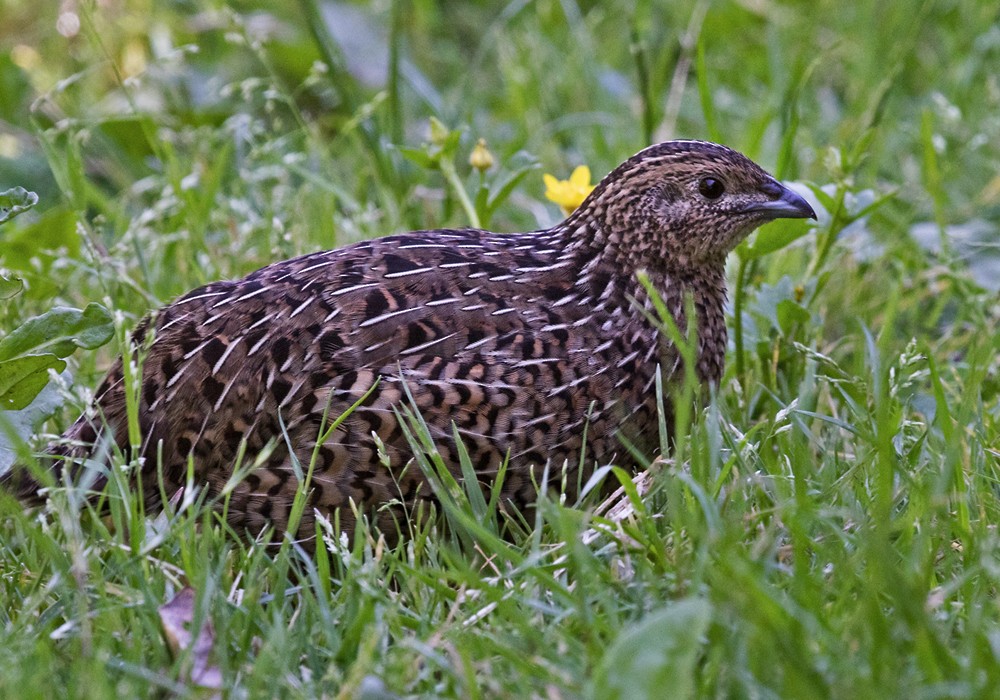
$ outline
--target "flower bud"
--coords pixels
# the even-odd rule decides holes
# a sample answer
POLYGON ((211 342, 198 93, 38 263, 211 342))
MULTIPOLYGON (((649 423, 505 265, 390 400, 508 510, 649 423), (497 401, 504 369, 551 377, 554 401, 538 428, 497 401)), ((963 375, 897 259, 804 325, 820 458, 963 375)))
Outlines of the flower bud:
POLYGON ((480 172, 484 172, 493 166, 494 162, 494 158, 487 146, 485 139, 480 138, 477 142, 470 155, 469 160, 469 164, 480 172))

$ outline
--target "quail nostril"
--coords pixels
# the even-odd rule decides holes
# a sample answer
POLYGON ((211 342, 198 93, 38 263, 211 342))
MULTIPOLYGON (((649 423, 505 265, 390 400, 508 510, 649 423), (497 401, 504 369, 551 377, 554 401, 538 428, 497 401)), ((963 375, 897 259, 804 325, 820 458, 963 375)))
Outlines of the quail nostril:
POLYGON ((759 191, 763 193, 773 200, 780 198, 786 189, 776 181, 770 180, 759 187, 759 191))

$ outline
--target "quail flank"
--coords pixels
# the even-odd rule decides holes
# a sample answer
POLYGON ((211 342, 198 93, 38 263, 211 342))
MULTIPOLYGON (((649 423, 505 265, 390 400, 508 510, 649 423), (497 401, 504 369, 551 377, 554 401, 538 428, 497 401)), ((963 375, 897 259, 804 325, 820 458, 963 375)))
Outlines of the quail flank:
MULTIPOLYGON (((255 534, 270 524, 284 532, 297 486, 293 458, 306 465, 317 449, 307 511, 297 534, 305 539, 314 534, 313 509, 328 515, 339 508, 341 526, 353 528, 351 498, 386 531, 395 532, 403 507, 431 494, 419 469, 415 467, 395 409, 408 401, 407 388, 451 470, 460 478, 456 429, 481 481, 488 486, 509 454, 501 497, 516 508, 531 504, 545 465, 572 492, 597 465, 629 460, 622 438, 649 454, 657 447, 657 404, 655 385, 658 366, 667 385, 680 375, 680 353, 648 319, 654 305, 635 274, 643 270, 682 329, 686 295, 697 314, 697 376, 706 384, 720 381, 726 348, 724 263, 726 255, 759 225, 777 218, 816 218, 809 204, 744 156, 724 146, 699 141, 670 141, 644 149, 611 172, 569 218, 547 230, 507 235, 465 228, 405 233, 271 264, 239 280, 216 282, 190 292, 143 321, 132 335, 136 345, 149 344, 142 368, 138 413, 143 442, 136 456, 129 445, 122 361, 118 360, 96 393, 92 409, 46 450, 53 469, 77 472, 106 457, 112 442, 129 457, 144 457, 141 478, 147 509, 183 487, 190 459, 197 483, 217 495, 229 481, 240 454, 267 455, 262 466, 245 475, 230 496, 225 513, 235 529, 255 534), (317 446, 324 420, 342 413, 371 390, 359 407, 317 446), (390 464, 380 460, 379 442, 390 464)), ((20 470, 6 478, 24 500, 37 502, 39 485, 20 470)))

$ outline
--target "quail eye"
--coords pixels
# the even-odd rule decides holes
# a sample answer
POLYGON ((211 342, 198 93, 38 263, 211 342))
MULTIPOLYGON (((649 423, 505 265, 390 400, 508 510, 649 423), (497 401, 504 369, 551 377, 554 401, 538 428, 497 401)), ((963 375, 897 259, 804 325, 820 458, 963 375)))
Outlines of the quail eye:
POLYGON ((721 180, 711 177, 707 177, 700 180, 699 185, 699 192, 705 197, 712 200, 717 199, 725 192, 725 185, 721 180))

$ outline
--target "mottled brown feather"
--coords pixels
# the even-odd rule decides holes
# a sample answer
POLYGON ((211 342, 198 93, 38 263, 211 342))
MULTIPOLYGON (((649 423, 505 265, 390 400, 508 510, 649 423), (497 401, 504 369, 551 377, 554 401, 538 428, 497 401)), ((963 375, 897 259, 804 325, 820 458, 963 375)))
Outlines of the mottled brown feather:
MULTIPOLYGON (((404 381, 450 468, 460 477, 452 426, 456 427, 481 479, 488 484, 508 452, 511 460, 501 495, 518 508, 531 502, 545 462, 561 480, 565 463, 570 491, 597 465, 628 461, 620 436, 649 454, 657 444, 655 378, 658 365, 668 385, 681 369, 677 349, 647 320, 654 307, 635 275, 644 270, 682 329, 686 294, 693 299, 698 325, 698 376, 707 383, 720 380, 726 346, 724 256, 759 224, 778 216, 811 216, 809 207, 744 156, 714 143, 679 141, 651 146, 616 168, 571 217, 549 230, 503 235, 471 229, 411 232, 275 263, 236 281, 217 282, 192 291, 143 322, 133 336, 137 345, 147 344, 139 402, 145 497, 150 508, 160 501, 159 467, 167 496, 183 485, 190 457, 198 481, 215 494, 228 482, 240 450, 252 457, 271 449, 265 464, 238 483, 227 508, 233 526, 254 533, 271 523, 284 530, 297 484, 287 444, 303 464, 308 464, 325 414, 337 417, 380 381, 369 397, 319 448, 309 505, 327 514, 340 507, 343 526, 353 526, 349 498, 369 512, 394 498, 408 504, 430 494, 418 469, 406 466, 411 454, 394 410, 404 402, 404 381), (706 176, 723 181, 726 193, 712 200, 699 191, 706 176), (391 466, 380 464, 374 435, 384 444, 391 466), (584 473, 576 474, 585 448, 584 473)), ((121 360, 97 391, 93 410, 78 420, 48 452, 70 461, 91 455, 105 437, 129 454, 121 360)), ((19 493, 30 501, 38 484, 17 473, 19 493)), ((297 534, 308 538, 313 532, 311 508, 297 534)), ((378 523, 393 531, 393 510, 382 510, 378 523)))

